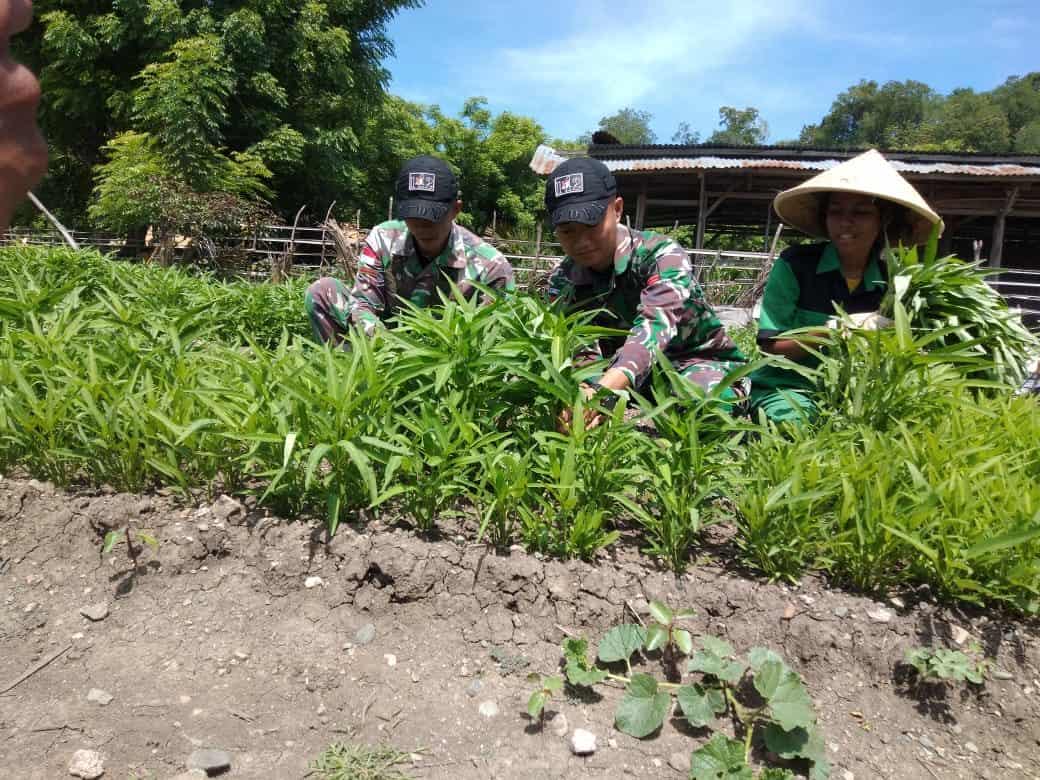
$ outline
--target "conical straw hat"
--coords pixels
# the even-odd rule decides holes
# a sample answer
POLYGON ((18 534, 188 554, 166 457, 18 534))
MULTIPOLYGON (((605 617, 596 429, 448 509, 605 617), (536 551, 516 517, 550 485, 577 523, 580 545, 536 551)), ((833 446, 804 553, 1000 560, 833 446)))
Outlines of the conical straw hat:
POLYGON ((908 211, 911 233, 908 239, 913 245, 927 242, 933 225, 938 223, 942 231, 942 221, 917 191, 878 151, 872 149, 819 174, 797 186, 779 193, 772 203, 781 220, 810 235, 828 238, 826 226, 821 219, 818 192, 851 192, 879 198, 904 206, 908 211))

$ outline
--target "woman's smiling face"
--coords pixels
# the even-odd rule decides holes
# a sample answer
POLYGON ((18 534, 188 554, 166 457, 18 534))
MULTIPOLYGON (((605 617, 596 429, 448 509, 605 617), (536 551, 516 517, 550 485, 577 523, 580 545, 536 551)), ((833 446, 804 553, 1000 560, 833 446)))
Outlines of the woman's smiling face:
POLYGON ((874 199, 866 195, 851 193, 836 192, 829 195, 826 211, 826 225, 829 238, 835 245, 841 257, 853 259, 859 259, 867 256, 881 233, 882 223, 881 211, 874 199))

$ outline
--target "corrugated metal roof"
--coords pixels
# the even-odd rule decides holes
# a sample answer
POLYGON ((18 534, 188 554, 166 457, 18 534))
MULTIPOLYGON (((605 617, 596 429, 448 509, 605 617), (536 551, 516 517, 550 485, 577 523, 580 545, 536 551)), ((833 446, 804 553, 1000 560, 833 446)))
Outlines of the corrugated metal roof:
MULTIPOLYGON (((765 169, 819 171, 827 170, 846 161, 837 159, 809 160, 784 160, 760 158, 731 158, 705 156, 701 157, 683 157, 608 159, 601 160, 612 172, 630 172, 666 170, 765 169)), ((1040 166, 1028 166, 1013 164, 972 165, 948 163, 914 163, 897 160, 888 160, 898 171, 915 174, 928 174, 935 173, 970 176, 1026 177, 1033 176, 1040 178, 1040 166)))

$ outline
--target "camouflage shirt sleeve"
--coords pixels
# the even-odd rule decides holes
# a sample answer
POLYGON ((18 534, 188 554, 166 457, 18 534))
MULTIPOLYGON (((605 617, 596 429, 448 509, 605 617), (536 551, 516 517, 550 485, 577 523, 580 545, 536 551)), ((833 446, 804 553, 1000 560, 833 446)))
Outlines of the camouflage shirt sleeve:
POLYGON ((629 336, 614 357, 610 367, 621 370, 628 378, 633 387, 637 387, 647 378, 657 353, 664 350, 678 334, 680 320, 688 313, 687 306, 693 292, 699 290, 695 280, 692 265, 686 253, 675 242, 666 242, 654 253, 653 264, 641 295, 639 309, 629 336))
POLYGON ((374 228, 369 232, 359 257, 355 282, 350 294, 349 309, 350 320, 353 324, 362 328, 367 335, 372 335, 381 324, 380 314, 385 311, 387 303, 386 275, 391 261, 390 239, 382 229, 374 228))
MULTIPOLYGON (((499 252, 489 244, 484 244, 478 249, 479 267, 479 283, 498 291, 510 293, 515 291, 514 272, 510 262, 499 252)), ((487 303, 489 296, 482 296, 482 302, 487 303)))
POLYGON ((574 287, 567 272, 565 261, 560 261, 552 270, 549 276, 547 294, 550 303, 556 303, 567 304, 573 302, 574 292, 574 287))

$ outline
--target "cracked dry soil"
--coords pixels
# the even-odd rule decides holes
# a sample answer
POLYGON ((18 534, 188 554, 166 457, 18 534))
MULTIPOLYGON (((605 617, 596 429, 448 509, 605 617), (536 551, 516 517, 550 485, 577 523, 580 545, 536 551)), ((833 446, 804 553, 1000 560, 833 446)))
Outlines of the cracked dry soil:
POLYGON ((611 721, 621 689, 601 688, 602 696, 563 697, 550 704, 571 726, 597 734, 598 752, 583 758, 571 755, 566 738, 533 724, 525 713, 529 672, 556 673, 565 631, 595 640, 611 625, 645 613, 650 598, 697 609, 691 630, 726 637, 741 653, 758 644, 778 650, 804 678, 817 709, 836 778, 1040 778, 1040 646, 1036 625, 989 613, 936 606, 920 593, 907 595, 886 624, 868 617, 880 604, 808 577, 796 588, 759 581, 716 554, 677 578, 623 544, 591 564, 544 560, 515 549, 505 554, 460 541, 422 539, 407 531, 371 526, 361 534, 344 526, 329 546, 308 523, 288 523, 224 497, 191 505, 169 495, 126 495, 103 491, 61 491, 34 480, 0 478, 0 691, 0 751, 0 778, 66 778, 72 753, 83 748, 102 753, 106 778, 174 778, 195 749, 213 747, 231 753, 230 778, 302 778, 319 752, 333 741, 388 743, 415 756, 402 770, 417 778, 681 777, 674 754, 686 755, 707 737, 673 718, 655 738, 639 741, 614 730, 611 721), (913 688, 900 665, 906 647, 950 644, 965 631, 985 648, 1000 672, 980 690, 941 685, 913 688), (122 544, 99 558, 102 534, 129 522, 159 538, 158 555, 145 547, 133 576, 122 544), (97 622, 80 613, 88 606, 107 605, 108 615, 97 622), (113 696, 107 705, 87 694, 95 687, 113 696), (479 714, 486 701, 497 704, 497 715, 479 714))

